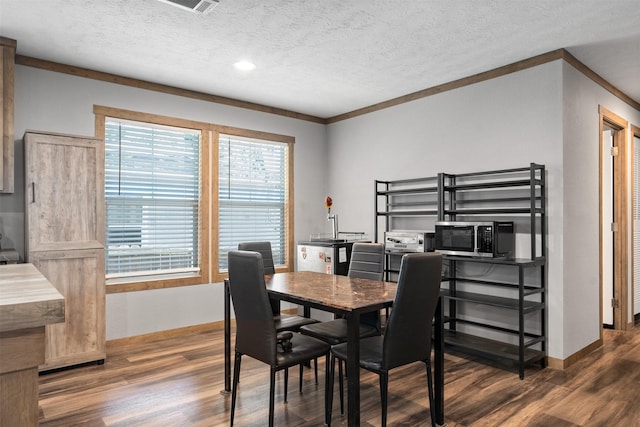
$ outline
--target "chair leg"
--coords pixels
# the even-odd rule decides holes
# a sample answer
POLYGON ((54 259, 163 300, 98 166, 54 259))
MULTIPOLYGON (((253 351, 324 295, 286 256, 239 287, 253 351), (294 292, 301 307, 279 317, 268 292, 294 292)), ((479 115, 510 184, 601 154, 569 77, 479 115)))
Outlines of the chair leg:
POLYGON ((331 424, 331 411, 329 402, 329 398, 330 394, 329 393, 333 394, 333 386, 332 388, 333 383, 329 378, 330 367, 329 362, 330 364, 330 357, 328 351, 325 357, 325 417, 325 422, 329 427, 331 424))
POLYGON ((234 420, 235 409, 237 392, 237 387, 239 380, 239 376, 241 361, 242 354, 237 352, 235 353, 234 366, 233 376, 232 399, 230 420, 230 426, 233 426, 234 420))
POLYGON ((328 384, 327 388, 325 392, 325 398, 328 399, 328 413, 329 421, 332 417, 333 393, 334 383, 335 367, 335 363, 336 357, 331 353, 329 368, 330 369, 326 374, 328 378, 328 384))
MULTIPOLYGON (((269 427, 273 427, 274 423, 274 404, 275 384, 275 380, 276 372, 274 368, 270 368, 270 385, 269 408, 269 427)), ((286 376, 286 370, 285 373, 286 376)), ((286 388, 286 382, 285 385, 286 388)))
POLYGON ((288 382, 288 368, 285 368, 284 371, 284 402, 287 403, 288 382))
POLYGON ((386 373, 381 373, 379 378, 380 384, 381 403, 382 411, 381 426, 386 427, 387 415, 388 386, 388 373, 384 372, 386 373))
POLYGON ((304 367, 303 364, 300 364, 299 367, 299 392, 302 393, 303 381, 303 376, 304 370, 303 372, 304 367))
POLYGON ((429 359, 426 362, 427 379, 429 403, 430 410, 431 424, 432 427, 435 427, 435 419, 434 396, 433 383, 431 365, 429 359))
POLYGON ((316 386, 318 383, 318 374, 317 357, 314 361, 314 366, 315 382, 316 386))
POLYGON ((343 367, 343 362, 341 359, 337 359, 338 363, 339 373, 339 389, 340 405, 340 409, 341 415, 344 415, 344 388, 343 367))

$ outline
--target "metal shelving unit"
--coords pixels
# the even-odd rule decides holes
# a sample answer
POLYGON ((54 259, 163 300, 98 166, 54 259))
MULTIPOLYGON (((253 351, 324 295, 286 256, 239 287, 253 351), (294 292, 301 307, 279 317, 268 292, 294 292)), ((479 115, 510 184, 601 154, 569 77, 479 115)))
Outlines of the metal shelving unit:
MULTIPOLYGON (((525 258, 511 259, 499 258, 493 259, 445 255, 443 259, 445 263, 442 298, 448 301, 444 342, 451 348, 517 367, 520 378, 524 378, 524 367, 537 362, 546 367, 546 208, 545 169, 543 165, 531 163, 528 167, 459 174, 440 173, 435 177, 395 181, 376 181, 375 226, 375 241, 381 241, 382 232, 396 229, 394 219, 413 217, 432 224, 437 220, 514 220, 517 229, 530 238, 530 255, 525 258), (492 310, 513 313, 512 325, 505 325, 492 319, 473 319, 460 313, 460 304, 488 307, 492 310), (491 275, 479 277, 463 273, 467 265, 485 266, 489 268, 499 265, 510 279, 495 280, 491 275), (380 217, 384 217, 384 228, 379 225, 380 217), (469 333, 465 329, 473 329, 475 333, 469 333), (494 335, 506 338, 499 340, 494 335), (491 334, 492 339, 484 337, 491 334)), ((387 254, 386 276, 388 281, 396 270, 392 266, 393 254, 387 254)))
MULTIPOLYGON (((398 226, 398 222, 422 222, 426 219, 433 223, 438 219, 439 211, 439 176, 389 181, 375 180, 375 207, 374 238, 376 242, 383 242, 385 231, 412 228, 404 226, 398 226), (383 217, 383 225, 379 220, 383 217)), ((393 261, 399 253, 386 252, 385 263, 385 280, 393 280, 398 272, 398 266, 394 265, 393 261)))

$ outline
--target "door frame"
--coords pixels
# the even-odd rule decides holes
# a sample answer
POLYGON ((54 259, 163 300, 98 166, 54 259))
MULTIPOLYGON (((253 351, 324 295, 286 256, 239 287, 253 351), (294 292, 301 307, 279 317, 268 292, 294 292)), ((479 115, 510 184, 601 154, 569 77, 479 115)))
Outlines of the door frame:
POLYGON ((630 270, 629 237, 629 228, 628 195, 630 168, 627 159, 627 130, 629 126, 628 122, 613 112, 600 105, 599 110, 599 198, 600 202, 599 259, 599 286, 600 302, 599 306, 601 331, 603 322, 603 311, 602 307, 603 299, 603 241, 604 233, 611 233, 611 225, 603 223, 603 205, 611 200, 604 200, 604 189, 603 168, 604 162, 608 161, 603 154, 604 144, 603 134, 605 125, 613 129, 613 146, 617 148, 618 152, 614 159, 613 194, 614 212, 613 219, 617 226, 617 231, 614 235, 613 250, 614 254, 614 297, 618 302, 613 311, 613 328, 617 330, 627 330, 629 326, 628 317, 629 296, 628 291, 628 279, 630 270))

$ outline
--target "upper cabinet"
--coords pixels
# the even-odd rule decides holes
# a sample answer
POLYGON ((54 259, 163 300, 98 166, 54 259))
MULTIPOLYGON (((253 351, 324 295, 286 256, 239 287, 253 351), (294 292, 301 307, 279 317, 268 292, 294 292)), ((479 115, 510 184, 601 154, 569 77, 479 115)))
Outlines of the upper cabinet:
POLYGON ((0 130, 1 134, 0 143, 0 193, 14 193, 14 69, 15 61, 16 41, 11 39, 0 37, 0 104, 2 104, 2 115, 0 115, 0 130))
POLYGON ((64 251, 86 249, 104 249, 105 234, 104 187, 104 144, 100 139, 34 131, 27 131, 24 138, 25 152, 25 227, 26 231, 25 244, 27 253, 47 251, 64 251))

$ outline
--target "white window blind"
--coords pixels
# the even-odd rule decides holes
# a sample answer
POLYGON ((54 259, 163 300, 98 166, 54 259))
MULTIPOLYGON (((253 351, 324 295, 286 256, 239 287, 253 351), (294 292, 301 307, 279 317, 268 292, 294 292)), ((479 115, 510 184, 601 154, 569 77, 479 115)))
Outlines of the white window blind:
POLYGON ((106 122, 105 143, 106 253, 107 278, 181 273, 198 271, 198 258, 200 178, 200 131, 125 121, 108 118, 106 122))
POLYGON ((275 265, 281 265, 285 263, 286 228, 285 223, 287 192, 287 165, 288 145, 284 143, 277 143, 220 134, 219 146, 219 271, 227 270, 227 257, 228 251, 237 249, 238 243, 249 241, 267 241, 271 242, 275 265))

